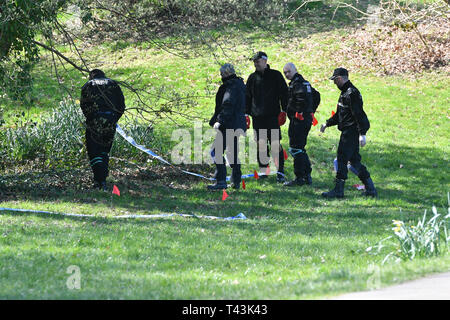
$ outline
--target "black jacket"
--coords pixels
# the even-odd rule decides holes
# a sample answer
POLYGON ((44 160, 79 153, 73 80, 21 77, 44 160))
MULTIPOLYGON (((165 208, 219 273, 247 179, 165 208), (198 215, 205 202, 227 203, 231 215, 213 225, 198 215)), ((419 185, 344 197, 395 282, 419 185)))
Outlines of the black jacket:
POLYGON ((338 130, 343 131, 351 127, 356 127, 360 135, 365 135, 370 127, 369 121, 363 109, 363 102, 362 97, 358 89, 349 81, 342 86, 337 108, 337 112, 329 119, 326 122, 327 127, 338 125, 338 130))
POLYGON ((280 103, 283 110, 287 107, 287 85, 282 75, 279 71, 270 69, 269 64, 263 73, 262 73, 256 71, 249 76, 246 85, 246 113, 255 117, 268 116, 277 117, 280 112, 280 103))
POLYGON ((221 123, 220 130, 231 129, 239 129, 246 130, 245 111, 245 85, 242 78, 238 78, 235 74, 231 76, 223 79, 223 83, 220 87, 216 95, 216 103, 215 112, 209 123, 212 127, 216 121, 217 122, 221 123))
POLYGON ((288 101, 287 106, 285 111, 290 119, 295 118, 295 114, 296 112, 305 114, 305 116, 313 112, 312 99, 312 92, 310 84, 299 74, 297 72, 289 84, 288 93, 288 101))
POLYGON ((81 93, 80 106, 88 122, 89 122, 96 118, 101 117, 105 118, 112 123, 116 123, 124 112, 125 108, 125 100, 121 89, 117 82, 108 78, 97 77, 88 81, 82 88, 81 93))

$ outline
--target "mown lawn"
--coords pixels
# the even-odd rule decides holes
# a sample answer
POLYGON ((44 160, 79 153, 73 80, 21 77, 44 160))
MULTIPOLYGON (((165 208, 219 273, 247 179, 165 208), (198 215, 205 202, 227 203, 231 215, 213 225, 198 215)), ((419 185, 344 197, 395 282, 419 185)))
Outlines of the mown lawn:
MULTIPOLYGON (((313 186, 289 189, 276 184, 273 176, 265 180, 246 179, 246 190, 228 190, 229 198, 222 202, 220 192, 206 192, 204 180, 174 173, 154 163, 145 170, 138 171, 113 159, 109 183, 118 185, 121 197, 86 189, 89 168, 75 168, 70 172, 24 171, 6 167, 2 175, 0 207, 21 208, 59 212, 91 214, 93 218, 75 218, 12 212, 0 212, 0 297, 6 299, 285 299, 324 298, 347 292, 384 286, 436 272, 448 271, 450 267, 448 250, 436 258, 381 264, 385 255, 369 255, 365 249, 392 234, 392 220, 415 221, 435 204, 441 213, 447 212, 449 137, 449 76, 435 71, 413 76, 377 77, 358 70, 351 70, 351 80, 362 92, 366 112, 371 122, 367 145, 362 151, 363 161, 371 173, 379 194, 379 199, 363 199, 352 185, 360 181, 350 173, 344 200, 330 201, 321 198, 320 193, 329 189, 333 183, 332 161, 335 157, 339 134, 336 128, 328 128, 325 134, 319 134, 318 126, 311 129, 308 150, 313 166, 313 186), (124 214, 155 214, 178 213, 227 217, 242 213, 249 219, 229 221, 176 217, 152 219, 113 219, 109 217, 124 214), (65 284, 68 278, 67 267, 77 265, 81 273, 81 289, 69 290, 65 284)), ((179 90, 191 90, 204 97, 209 78, 218 86, 218 65, 208 57, 185 60, 158 52, 151 48, 130 46, 115 48, 106 46, 92 49, 92 56, 101 51, 104 57, 100 64, 111 77, 124 80, 143 73, 142 80, 153 86, 169 83, 179 90)), ((323 95, 317 118, 323 124, 335 107, 339 92, 327 78, 335 67, 328 58, 339 45, 336 39, 347 30, 335 30, 285 44, 269 40, 254 42, 251 48, 238 46, 229 59, 237 65, 240 75, 246 78, 254 67, 244 58, 247 51, 265 50, 268 54, 271 66, 279 70, 289 61, 296 63, 300 71, 323 95), (315 43, 321 44, 319 56, 313 48, 315 43)), ((174 125, 160 120, 155 127, 158 145, 168 160, 172 147, 180 141, 170 141, 174 125)), ((45 77, 37 80, 42 108, 30 109, 32 116, 50 107, 60 93, 55 86, 47 89, 45 77)), ((213 109, 213 95, 202 98, 194 111, 200 118, 209 119, 213 109)), ((76 87, 86 81, 73 72, 67 81, 76 87)), ((179 118, 179 126, 192 130, 192 121, 179 118)), ((293 178, 292 157, 286 163, 287 176, 293 178)), ((253 172, 257 165, 246 164, 243 168, 243 174, 253 172)), ((283 129, 283 147, 288 148, 287 125, 283 129)), ((209 175, 213 170, 200 166, 193 169, 209 175)), ((129 107, 135 99, 130 92, 125 92, 129 107)))

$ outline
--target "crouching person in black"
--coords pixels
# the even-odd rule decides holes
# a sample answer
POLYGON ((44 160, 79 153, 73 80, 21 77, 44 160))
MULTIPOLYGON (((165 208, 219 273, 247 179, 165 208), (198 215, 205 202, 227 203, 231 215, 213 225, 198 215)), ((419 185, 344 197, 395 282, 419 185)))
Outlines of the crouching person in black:
POLYGON ((336 113, 322 125, 320 131, 324 132, 327 127, 337 125, 341 133, 337 154, 337 171, 335 188, 331 191, 322 193, 322 196, 329 198, 343 198, 344 194, 344 186, 348 171, 347 162, 350 161, 351 166, 355 168, 358 176, 365 186, 364 196, 369 196, 376 197, 377 193, 367 168, 361 162, 361 156, 359 153, 359 146, 364 147, 366 143, 366 133, 370 126, 369 121, 363 109, 363 102, 361 94, 358 90, 349 80, 347 70, 343 68, 336 68, 330 80, 333 80, 337 87, 341 90, 336 113))
POLYGON ((287 115, 290 121, 288 132, 289 136, 289 151, 294 160, 294 172, 297 179, 284 183, 285 186, 299 186, 312 184, 311 173, 311 164, 305 148, 307 141, 308 134, 311 128, 312 122, 313 105, 312 90, 310 84, 298 73, 294 63, 287 63, 283 69, 286 78, 291 81, 288 88, 288 103, 286 109, 287 115))
POLYGON ((86 143, 87 151, 94 177, 94 187, 101 189, 106 190, 106 178, 108 174, 109 153, 111 149, 116 129, 116 124, 123 113, 125 109, 124 97, 120 87, 117 82, 106 77, 103 71, 94 68, 89 74, 89 81, 82 87, 81 94, 80 105, 86 120, 86 143))
POLYGON ((239 148, 239 137, 244 134, 246 129, 245 110, 245 85, 242 78, 238 78, 235 73, 234 67, 230 64, 225 64, 220 68, 220 72, 223 83, 220 87, 216 95, 216 107, 215 112, 209 123, 217 132, 213 147, 212 154, 216 168, 216 184, 206 187, 210 190, 227 189, 226 176, 226 169, 225 160, 223 156, 224 151, 226 150, 226 155, 232 169, 232 173, 231 180, 233 188, 239 189, 241 181, 241 165, 238 158, 239 148))

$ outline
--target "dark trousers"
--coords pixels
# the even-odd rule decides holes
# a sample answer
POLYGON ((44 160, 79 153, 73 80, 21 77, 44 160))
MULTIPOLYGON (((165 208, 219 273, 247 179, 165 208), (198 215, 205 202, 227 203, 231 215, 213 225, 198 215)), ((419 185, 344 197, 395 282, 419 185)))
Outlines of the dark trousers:
POLYGON ((368 172, 366 167, 361 163, 361 156, 359 153, 359 134, 356 127, 351 127, 342 131, 340 138, 337 154, 337 171, 336 178, 339 179, 346 180, 348 171, 347 164, 349 160, 351 165, 355 168, 358 173, 358 177, 362 180, 368 179, 370 177, 370 173, 368 172))
POLYGON ((293 118, 290 122, 288 131, 289 137, 290 152, 294 159, 294 172, 297 178, 303 178, 311 174, 311 163, 307 153, 305 147, 307 143, 307 139, 309 132, 311 128, 312 118, 309 116, 305 116, 304 120, 300 120, 293 118))
POLYGON ((221 182, 226 181, 226 174, 227 174, 225 157, 224 159, 223 155, 225 151, 227 158, 232 170, 231 182, 236 184, 240 184, 241 180, 241 165, 238 157, 239 153, 239 135, 234 135, 234 130, 227 130, 227 132, 218 129, 211 154, 216 165, 216 181, 221 182))
POLYGON ((257 159, 259 167, 263 168, 269 165, 270 158, 269 153, 271 153, 278 171, 279 172, 284 173, 284 154, 282 146, 280 142, 282 138, 280 128, 278 124, 278 117, 253 117, 253 127, 255 131, 255 137, 257 144, 257 159))
POLYGON ((86 146, 91 168, 92 168, 94 176, 94 181, 99 182, 99 183, 105 181, 109 172, 108 168, 109 162, 109 153, 111 149, 115 133, 115 124, 106 124, 100 121, 93 121, 86 127, 86 146))

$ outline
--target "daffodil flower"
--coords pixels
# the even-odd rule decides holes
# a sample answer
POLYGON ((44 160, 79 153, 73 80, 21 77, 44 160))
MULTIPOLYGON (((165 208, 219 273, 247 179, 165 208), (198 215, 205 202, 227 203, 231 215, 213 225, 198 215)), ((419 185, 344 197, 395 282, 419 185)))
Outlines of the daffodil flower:
POLYGON ((393 220, 393 224, 397 226, 398 227, 404 224, 402 223, 404 222, 397 220, 393 220))

